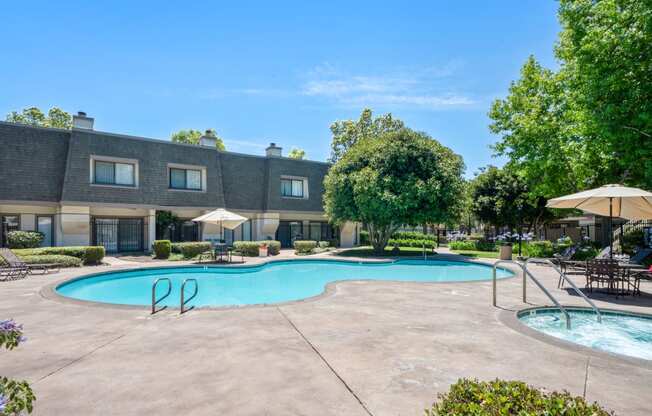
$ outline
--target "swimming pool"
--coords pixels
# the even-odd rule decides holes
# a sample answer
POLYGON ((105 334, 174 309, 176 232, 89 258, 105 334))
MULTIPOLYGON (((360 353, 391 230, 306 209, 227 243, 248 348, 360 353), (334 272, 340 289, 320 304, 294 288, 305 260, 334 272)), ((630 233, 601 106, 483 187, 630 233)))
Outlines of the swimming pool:
POLYGON ((550 308, 524 310, 518 314, 518 318, 527 326, 551 336, 584 346, 600 350, 648 360, 652 360, 652 316, 648 315, 601 310, 602 316, 602 323, 597 322, 594 312, 588 309, 579 309, 567 308, 571 318, 571 330, 566 329, 565 320, 559 309, 550 308))
MULTIPOLYGON (((198 306, 227 306, 277 303, 298 300, 319 295, 330 282, 344 280, 370 280, 432 282, 451 282, 489 280, 492 276, 492 266, 468 262, 401 260, 394 262, 368 263, 335 260, 293 260, 270 262, 264 265, 240 267, 202 267, 192 266, 168 268, 141 269, 128 271, 104 273, 71 280, 56 287, 56 292, 64 296, 81 300, 126 305, 151 305, 151 287, 156 278, 168 277, 172 284, 172 293, 160 304, 178 308, 180 301, 180 288, 183 281, 189 278, 197 279, 199 288, 197 296, 188 304, 198 306)), ((509 270, 498 268, 497 276, 501 278, 513 276, 509 270)), ((166 282, 161 282, 160 297, 167 291, 166 282)), ((184 292, 190 297, 193 290, 190 283, 184 292)))

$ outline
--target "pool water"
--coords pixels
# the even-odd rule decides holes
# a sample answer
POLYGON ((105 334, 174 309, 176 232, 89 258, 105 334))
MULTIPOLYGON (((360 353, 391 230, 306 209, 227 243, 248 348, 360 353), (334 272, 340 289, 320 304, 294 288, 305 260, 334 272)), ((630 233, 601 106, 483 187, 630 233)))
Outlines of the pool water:
POLYGON ((648 360, 652 360, 652 316, 613 312, 609 311, 602 311, 602 323, 597 322, 596 316, 591 310, 577 309, 567 309, 571 317, 571 330, 566 329, 565 318, 558 309, 536 309, 519 313, 519 319, 526 325, 545 334, 584 346, 600 350, 648 360))
MULTIPOLYGON (((373 280, 427 282, 454 282, 487 280, 492 278, 492 266, 467 262, 409 260, 401 260, 391 263, 362 263, 347 261, 319 260, 273 261, 265 265, 240 267, 184 267, 145 269, 99 274, 66 282, 56 287, 56 292, 64 296, 82 300, 128 305, 151 305, 151 287, 156 278, 167 277, 172 281, 172 293, 159 305, 180 306, 180 287, 185 279, 196 278, 199 286, 198 295, 187 305, 204 306, 216 306, 266 304, 299 300, 321 294, 329 282, 344 280, 373 280)), ((513 276, 509 270, 498 268, 496 277, 503 278, 513 276)), ((159 282, 157 298, 167 292, 167 282, 159 282)), ((190 296, 194 290, 192 282, 185 286, 186 297, 190 296)))

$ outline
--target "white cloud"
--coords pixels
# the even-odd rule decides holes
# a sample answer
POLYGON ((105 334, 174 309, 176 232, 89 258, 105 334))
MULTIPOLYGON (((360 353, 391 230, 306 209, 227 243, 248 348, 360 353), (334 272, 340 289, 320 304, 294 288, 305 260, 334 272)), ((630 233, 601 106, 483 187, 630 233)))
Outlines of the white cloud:
POLYGON ((461 64, 458 62, 451 62, 441 67, 427 67, 412 71, 404 70, 392 74, 380 75, 347 75, 330 64, 321 65, 308 72, 306 76, 307 80, 301 88, 301 94, 311 97, 329 99, 337 104, 346 106, 383 105, 395 107, 414 107, 435 110, 473 105, 476 101, 470 97, 453 91, 450 87, 442 87, 442 78, 450 77, 461 64))

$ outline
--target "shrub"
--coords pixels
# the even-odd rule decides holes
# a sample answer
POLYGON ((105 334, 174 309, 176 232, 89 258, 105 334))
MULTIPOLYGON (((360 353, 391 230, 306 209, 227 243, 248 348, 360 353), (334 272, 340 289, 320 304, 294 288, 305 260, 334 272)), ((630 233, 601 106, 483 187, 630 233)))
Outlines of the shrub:
POLYGON ((424 240, 412 239, 390 239, 387 244, 391 246, 408 247, 412 247, 421 248, 425 245, 426 248, 436 248, 436 241, 423 239, 424 240))
POLYGON ((608 412, 595 403, 589 405, 583 398, 574 396, 567 392, 543 392, 519 381, 506 381, 497 379, 489 382, 480 382, 476 380, 461 379, 450 387, 449 392, 438 396, 438 401, 425 411, 426 416, 465 415, 557 415, 564 414, 578 416, 609 416, 608 412))
POLYGON ((476 244, 476 249, 480 251, 498 251, 498 247, 495 242, 487 241, 477 241, 476 244))
POLYGON ((598 255, 599 251, 591 246, 585 246, 580 248, 572 255, 572 260, 582 261, 589 260, 594 258, 598 255))
POLYGON ((76 257, 64 255, 36 255, 34 256, 20 256, 21 260, 28 264, 42 264, 51 263, 56 264, 62 267, 76 267, 81 266, 82 260, 76 257))
POLYGON ((272 240, 268 240, 270 241, 260 241, 259 244, 264 243, 268 246, 268 253, 271 255, 277 255, 280 253, 281 247, 281 243, 278 241, 272 240))
POLYGON ((553 245, 551 241, 544 240, 542 241, 532 241, 522 245, 522 251, 524 255, 528 257, 539 258, 548 258, 553 256, 554 252, 553 245))
POLYGON ((160 259, 168 259, 171 253, 172 245, 170 240, 155 240, 153 244, 153 250, 155 254, 155 258, 160 259))
POLYGON ((93 265, 100 264, 105 255, 105 248, 102 246, 90 246, 85 248, 85 252, 84 256, 83 261, 85 265, 93 265))
POLYGON ((212 246, 210 242, 182 242, 180 243, 172 243, 171 251, 175 253, 179 253, 183 255, 183 257, 187 259, 191 259, 206 251, 211 250, 212 246))
POLYGON ((360 232, 360 245, 368 245, 372 244, 370 242, 369 235, 368 231, 364 230, 363 230, 361 231, 360 232))
POLYGON ((477 250, 476 241, 452 241, 448 243, 448 248, 452 250, 477 250))
POLYGON ((28 231, 12 231, 7 234, 7 241, 9 248, 14 249, 20 249, 35 248, 39 247, 42 242, 44 237, 42 233, 38 232, 28 231))
POLYGON ((81 260, 86 264, 99 264, 105 255, 105 250, 103 246, 70 246, 68 247, 49 247, 26 249, 20 249, 12 250, 15 254, 22 257, 27 256, 46 256, 50 255, 67 256, 75 257, 81 260))
POLYGON ((635 251, 637 247, 645 247, 645 238, 643 230, 631 230, 626 233, 622 236, 621 241, 622 250, 624 253, 632 255, 635 251))
POLYGON ((430 234, 426 234, 418 232, 395 232, 391 237, 392 239, 405 240, 429 240, 436 241, 436 236, 430 234))
POLYGON ((240 252, 245 256, 250 257, 257 257, 259 254, 259 243, 255 241, 235 241, 234 244, 234 248, 240 252))
POLYGON ((328 248, 330 245, 331 244, 327 241, 319 241, 318 244, 319 248, 324 249, 328 248))
POLYGON ((317 246, 317 242, 313 240, 297 240, 294 242, 294 246, 296 254, 310 254, 317 246))
POLYGON ((335 238, 331 239, 329 239, 328 242, 330 247, 338 247, 339 243, 339 240, 335 238))

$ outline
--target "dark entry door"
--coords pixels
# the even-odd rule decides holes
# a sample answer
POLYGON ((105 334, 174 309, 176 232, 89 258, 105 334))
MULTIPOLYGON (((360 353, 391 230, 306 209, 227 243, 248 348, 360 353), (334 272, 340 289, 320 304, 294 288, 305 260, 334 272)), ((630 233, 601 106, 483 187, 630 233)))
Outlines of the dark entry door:
POLYGON ((104 246, 107 252, 118 252, 139 251, 143 251, 143 220, 140 218, 94 218, 93 223, 93 228, 94 244, 104 246))
POLYGON ((303 226, 302 222, 298 221, 280 221, 278 229, 276 234, 276 238, 281 244, 282 248, 289 248, 293 246, 294 241, 298 239, 302 239, 303 231, 303 226))

